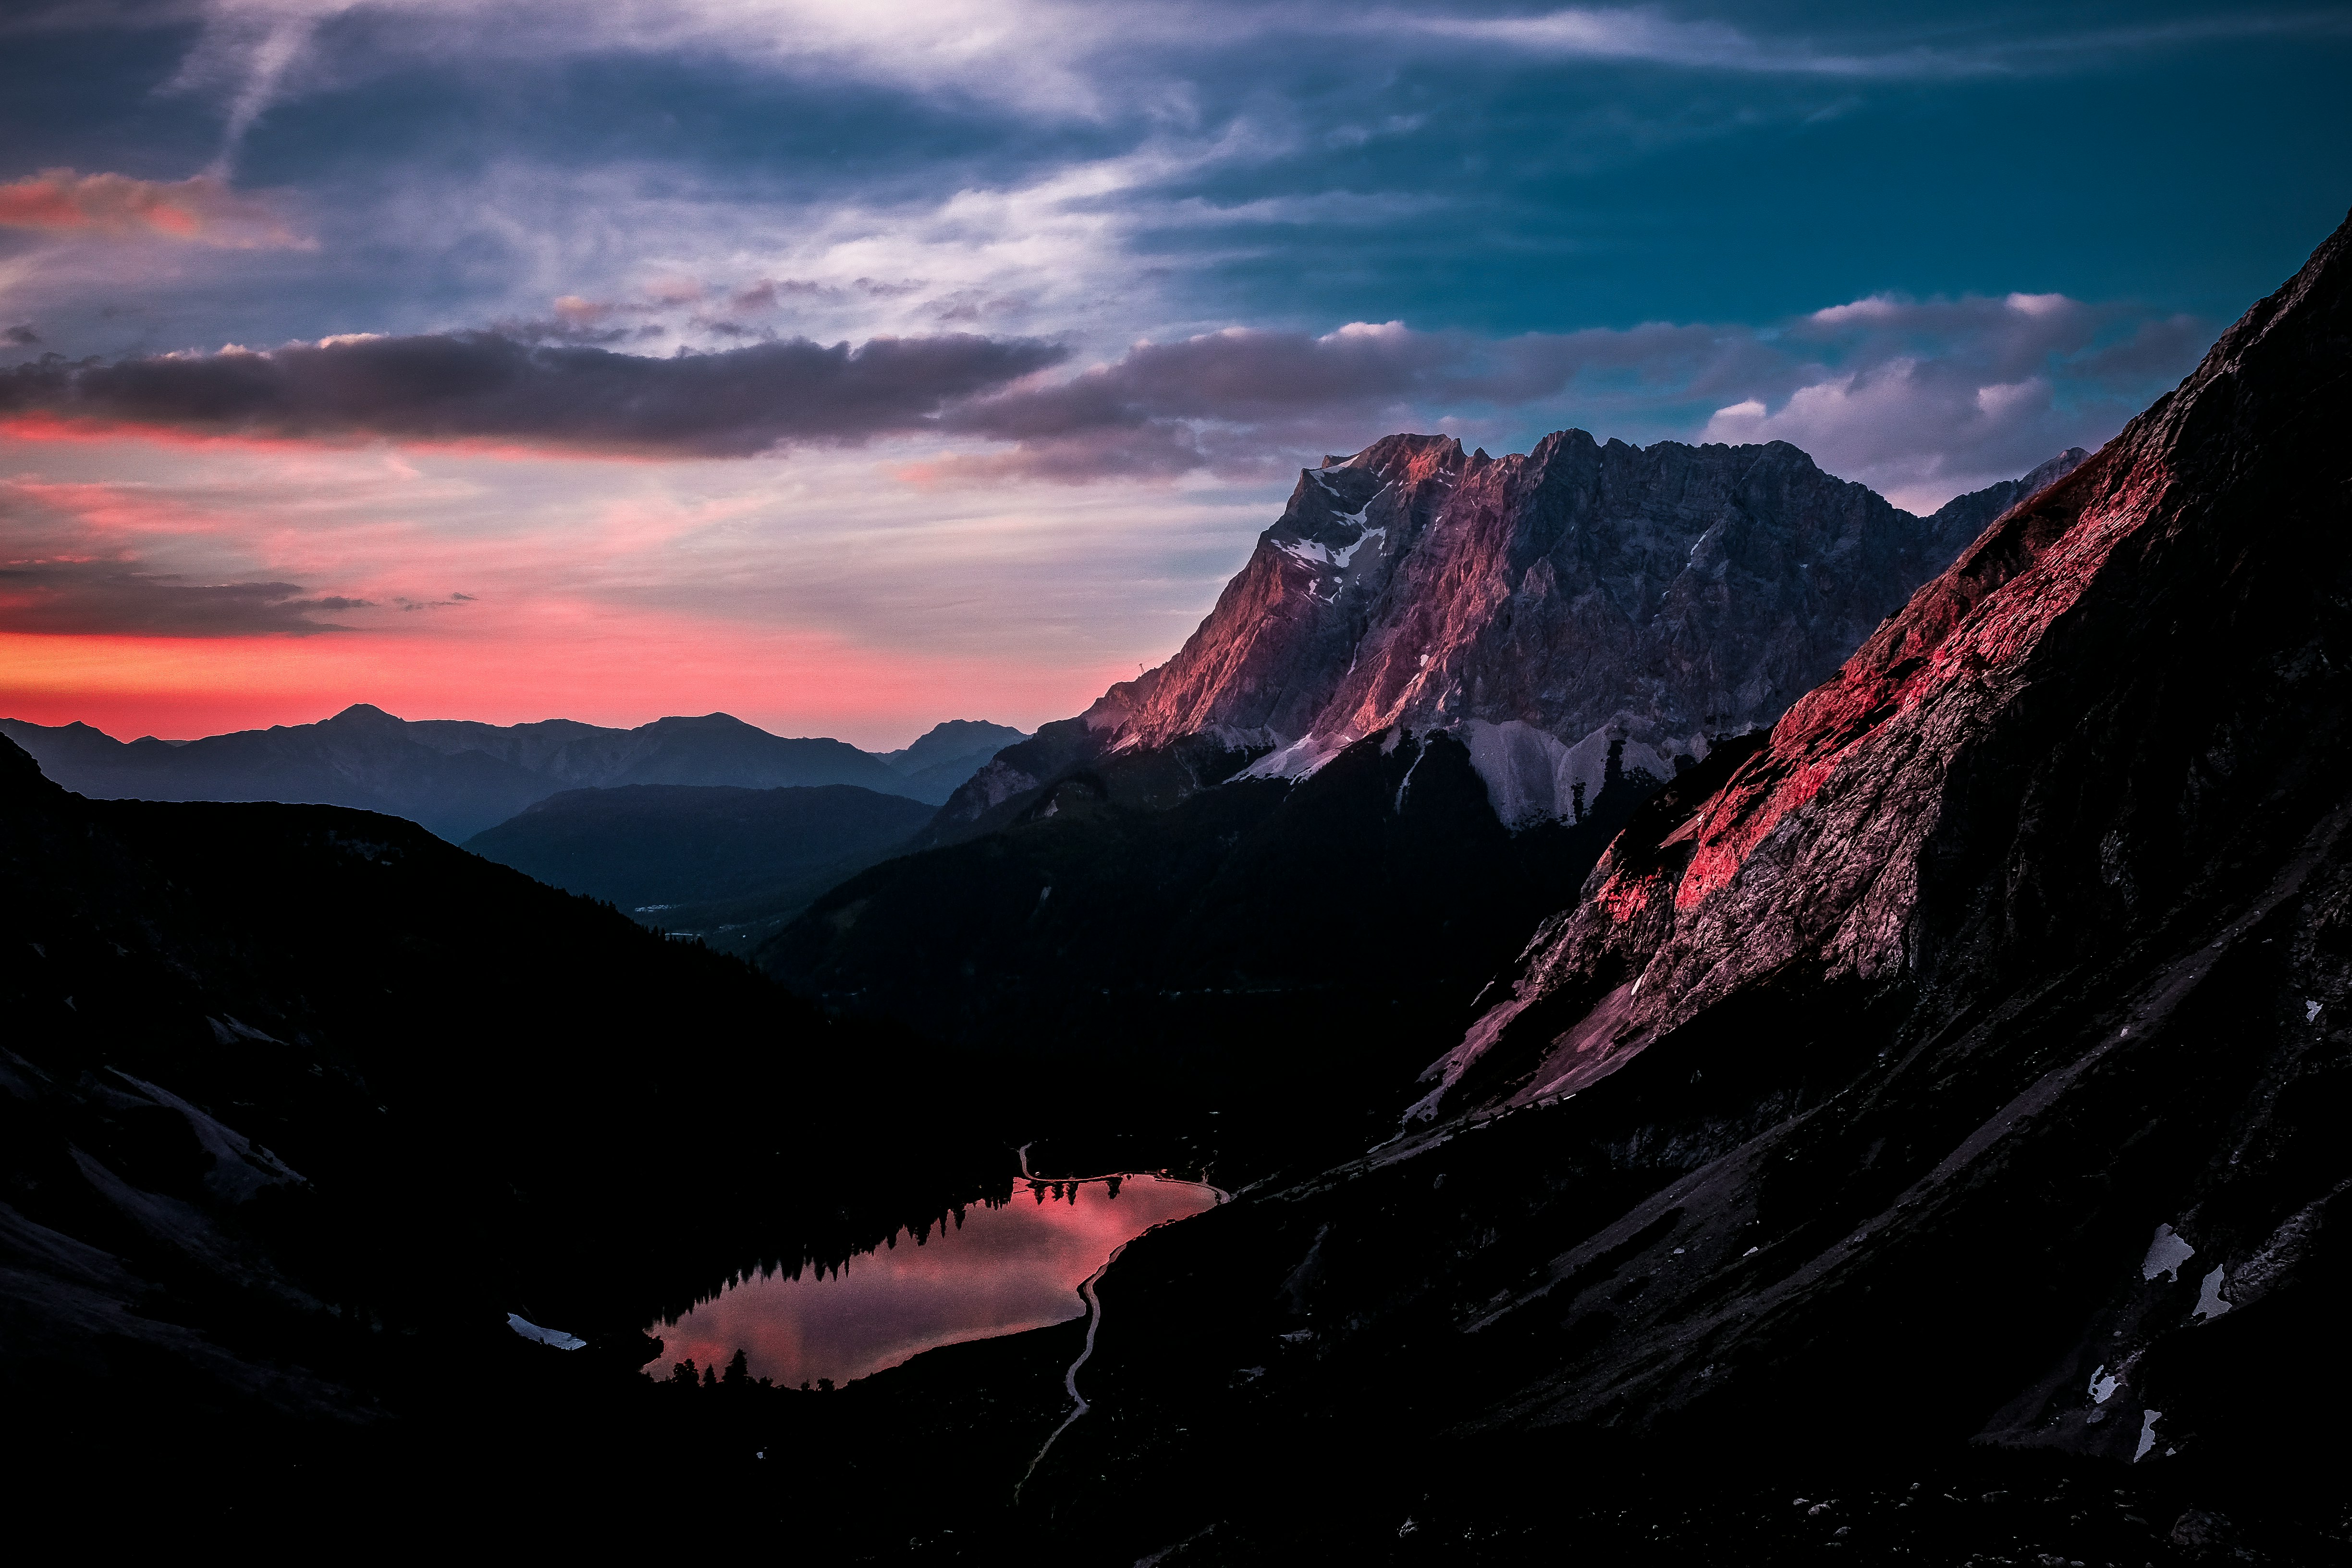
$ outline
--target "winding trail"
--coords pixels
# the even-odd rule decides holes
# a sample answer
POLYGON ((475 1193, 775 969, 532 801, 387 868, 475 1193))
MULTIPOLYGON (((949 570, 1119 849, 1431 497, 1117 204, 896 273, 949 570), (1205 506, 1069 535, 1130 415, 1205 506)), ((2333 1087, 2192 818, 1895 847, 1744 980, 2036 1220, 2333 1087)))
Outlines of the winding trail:
MULTIPOLYGON (((1095 1271, 1080 1283, 1076 1290, 1088 1308, 1088 1321, 1084 1346, 1065 1373, 1065 1388, 1074 1406, 1033 1458, 1013 1494, 1016 1503, 1030 1477, 1061 1435, 1092 1408, 1076 1384, 1078 1373, 1093 1353, 1104 1310, 1096 1286, 1135 1238, 1181 1220, 1167 1220, 1118 1245, 1095 1271)), ((1150 1174, 1139 1173, 1081 1178, 1039 1178, 1030 1172, 1027 1156, 1028 1143, 1017 1150, 1024 1180, 1068 1184, 1122 1179, 1130 1174, 1150 1174)), ((1231 1201, 1232 1194, 1205 1181, 1190 1184, 1204 1187, 1215 1196, 1217 1206, 1231 1201)))

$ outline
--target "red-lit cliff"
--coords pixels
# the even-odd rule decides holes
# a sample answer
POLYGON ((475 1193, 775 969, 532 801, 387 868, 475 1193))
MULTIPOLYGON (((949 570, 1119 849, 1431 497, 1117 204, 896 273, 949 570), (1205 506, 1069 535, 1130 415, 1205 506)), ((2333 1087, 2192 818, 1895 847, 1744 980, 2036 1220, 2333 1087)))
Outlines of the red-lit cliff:
POLYGON ((969 820, 1076 762, 1205 736, 1258 756, 1253 771, 1295 777, 1391 726, 1452 732, 1466 745, 1498 816, 1508 826, 1583 817, 1601 788, 1612 753, 1652 787, 1706 753, 1712 738, 1769 725, 2011 501, 2063 476, 2084 454, 2070 450, 2025 477, 1957 499, 1929 519, 1899 510, 1864 486, 1832 479, 1790 445, 1631 447, 1573 429, 1546 437, 1530 453, 1493 459, 1446 437, 1398 435, 1303 473, 1285 510, 1192 637, 1169 662, 1106 693, 1080 720, 1005 755, 948 809, 969 820))

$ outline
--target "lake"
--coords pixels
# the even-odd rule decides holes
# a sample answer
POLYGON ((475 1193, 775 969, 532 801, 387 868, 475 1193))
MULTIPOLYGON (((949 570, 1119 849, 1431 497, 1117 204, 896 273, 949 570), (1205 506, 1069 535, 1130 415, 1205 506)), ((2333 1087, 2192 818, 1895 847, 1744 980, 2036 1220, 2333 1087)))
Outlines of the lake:
POLYGON ((1221 1194, 1213 1187, 1148 1173, 1069 1181, 1024 1183, 1003 1205, 975 1207, 923 1233, 900 1232, 888 1243, 827 1272, 772 1273, 739 1279, 678 1318, 646 1330, 664 1342, 664 1352, 646 1372, 666 1378, 679 1360, 723 1367, 740 1348, 752 1374, 788 1387, 828 1380, 838 1385, 899 1363, 926 1350, 1066 1321, 1087 1313, 1078 1289, 1122 1245, 1155 1226, 1214 1207, 1221 1194))

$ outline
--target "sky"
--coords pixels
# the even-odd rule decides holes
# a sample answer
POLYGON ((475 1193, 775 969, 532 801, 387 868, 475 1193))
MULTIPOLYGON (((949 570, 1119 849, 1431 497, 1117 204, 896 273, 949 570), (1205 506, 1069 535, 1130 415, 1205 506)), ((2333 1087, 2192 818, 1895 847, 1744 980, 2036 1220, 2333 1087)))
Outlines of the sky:
POLYGON ((405 716, 619 723, 722 710, 770 729, 890 749, 950 717, 1037 725, 1176 649, 1308 466, 1398 430, 1443 431, 1500 455, 1571 426, 1633 442, 1784 440, 1918 511, 2114 434, 2343 219, 2352 182, 2352 6, 2198 4, 1657 5, 899 0, 21 0, 0 10, 0 715, 174 737, 314 720, 362 700, 405 716))

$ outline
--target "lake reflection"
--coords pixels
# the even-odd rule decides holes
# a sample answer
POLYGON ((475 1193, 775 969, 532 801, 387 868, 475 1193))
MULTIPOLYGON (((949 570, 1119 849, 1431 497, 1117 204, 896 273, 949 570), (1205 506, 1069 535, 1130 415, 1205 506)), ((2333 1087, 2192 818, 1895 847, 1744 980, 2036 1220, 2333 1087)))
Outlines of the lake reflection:
POLYGON ((673 1322, 657 1323, 647 1331, 665 1341, 664 1353, 646 1371, 666 1378, 676 1363, 690 1357, 698 1366, 724 1365, 740 1347, 746 1354, 751 1373, 787 1387, 827 1378, 837 1384, 893 1366, 927 1349, 1066 1321, 1087 1311, 1076 1288, 1121 1245, 1153 1226, 1213 1207, 1218 1196, 1213 1187, 1146 1173, 1017 1187, 1009 1205, 967 1209, 961 1226, 934 1226, 924 1242, 903 1231, 892 1245, 853 1258, 835 1274, 770 1275, 737 1282, 673 1322))

